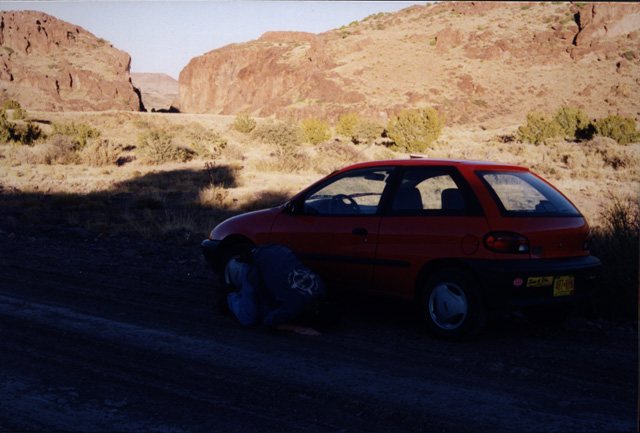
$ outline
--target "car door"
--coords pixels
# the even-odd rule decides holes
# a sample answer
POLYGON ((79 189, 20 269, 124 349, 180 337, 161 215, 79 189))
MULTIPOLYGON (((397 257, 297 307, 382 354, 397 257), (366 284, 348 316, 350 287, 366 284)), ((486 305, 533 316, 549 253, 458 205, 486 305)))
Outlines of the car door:
POLYGON ((369 288, 372 284, 375 254, 380 220, 380 203, 393 167, 370 167, 357 169, 336 175, 313 187, 300 196, 277 217, 272 227, 271 241, 291 248, 308 267, 321 275, 326 284, 339 285, 357 289, 369 288))
POLYGON ((374 278, 376 291, 407 299, 412 299, 416 288, 415 283, 421 269, 432 260, 477 256, 481 252, 480 245, 482 235, 488 231, 488 225, 482 209, 471 189, 457 169, 447 166, 424 166, 420 167, 406 167, 400 175, 395 191, 391 192, 380 226, 374 278))

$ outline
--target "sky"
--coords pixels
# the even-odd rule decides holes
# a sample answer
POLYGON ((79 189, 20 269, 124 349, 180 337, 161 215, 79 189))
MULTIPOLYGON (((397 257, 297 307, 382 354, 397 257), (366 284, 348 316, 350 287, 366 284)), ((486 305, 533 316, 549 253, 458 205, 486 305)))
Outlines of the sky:
POLYGON ((144 1, 105 0, 83 1, 0 1, 0 10, 38 10, 83 28, 98 37, 109 41, 113 46, 130 54, 132 58, 131 72, 164 73, 176 79, 191 59, 212 50, 234 43, 240 43, 258 39, 266 31, 300 31, 319 33, 340 27, 379 12, 394 12, 416 4, 425 5, 426 1, 252 1, 225 0, 175 1, 148 0, 144 1))

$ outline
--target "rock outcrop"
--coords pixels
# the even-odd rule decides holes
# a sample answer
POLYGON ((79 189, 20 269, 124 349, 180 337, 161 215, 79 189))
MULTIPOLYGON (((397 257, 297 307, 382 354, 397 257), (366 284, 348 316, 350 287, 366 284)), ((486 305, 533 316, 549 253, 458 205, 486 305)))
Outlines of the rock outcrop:
POLYGON ((322 100, 329 103, 348 104, 363 101, 365 96, 356 91, 344 90, 349 86, 339 74, 331 72, 336 65, 327 54, 323 40, 314 34, 299 32, 268 32, 257 41, 245 44, 228 46, 193 59, 182 71, 179 78, 180 88, 180 110, 187 112, 209 112, 219 114, 233 114, 241 112, 251 112, 261 116, 269 116, 300 101, 311 100, 322 100))
POLYGON ((129 75, 131 57, 125 52, 117 49, 81 28, 40 12, 30 11, 10 11, 0 13, 0 88, 2 99, 17 99, 25 109, 53 111, 88 111, 119 110, 138 111, 142 109, 140 94, 131 83, 129 75))
POLYGON ((335 121, 340 114, 354 112, 383 121, 407 108, 430 106, 446 113, 448 124, 476 121, 500 124, 506 119, 522 119, 531 111, 549 111, 563 105, 577 105, 593 116, 615 114, 640 118, 640 101, 630 97, 640 84, 640 4, 596 3, 577 4, 553 2, 444 2, 425 6, 414 6, 392 14, 378 14, 319 35, 297 32, 269 32, 256 41, 226 46, 193 59, 180 74, 179 110, 183 112, 225 114, 248 113, 257 116, 289 117, 298 119, 316 116, 335 121), (621 87, 631 91, 626 95, 610 90, 621 87))

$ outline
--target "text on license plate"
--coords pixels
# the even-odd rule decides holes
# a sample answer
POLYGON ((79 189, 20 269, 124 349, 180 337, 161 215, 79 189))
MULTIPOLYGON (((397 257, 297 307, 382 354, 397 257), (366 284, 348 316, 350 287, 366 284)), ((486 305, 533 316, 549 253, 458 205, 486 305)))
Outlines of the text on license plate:
POLYGON ((575 281, 574 276, 560 276, 555 279, 554 284, 554 291, 553 293, 554 297, 561 296, 571 295, 574 293, 575 285, 575 281))

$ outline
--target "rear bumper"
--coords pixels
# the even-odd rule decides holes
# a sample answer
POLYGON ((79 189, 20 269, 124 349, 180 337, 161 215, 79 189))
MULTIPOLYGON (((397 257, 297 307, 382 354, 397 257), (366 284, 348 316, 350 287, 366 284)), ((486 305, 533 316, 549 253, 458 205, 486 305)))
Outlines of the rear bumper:
POLYGON ((588 297, 593 294, 601 265, 600 260, 592 256, 555 259, 497 260, 472 260, 467 262, 476 275, 481 286, 485 301, 489 307, 508 307, 570 302, 588 297), (573 285, 573 290, 560 291, 563 281, 569 280, 573 285))

